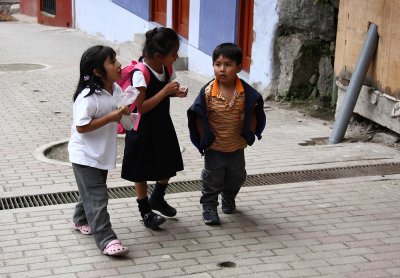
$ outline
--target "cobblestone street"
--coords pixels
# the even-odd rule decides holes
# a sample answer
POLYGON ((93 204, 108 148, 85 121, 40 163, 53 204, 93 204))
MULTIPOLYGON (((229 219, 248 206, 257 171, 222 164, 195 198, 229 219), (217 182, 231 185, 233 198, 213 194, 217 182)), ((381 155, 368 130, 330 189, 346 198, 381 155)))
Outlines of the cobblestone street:
MULTIPOLYGON (((70 203, 56 205, 0 210, 0 277, 139 277, 143 278, 158 277, 278 277, 400 277, 400 171, 389 175, 371 175, 367 172, 360 176, 315 181, 307 177, 299 182, 244 187, 237 197, 238 214, 229 215, 220 214, 222 226, 210 227, 202 223, 199 191, 168 194, 167 198, 179 210, 176 217, 167 219, 162 229, 155 231, 145 228, 140 221, 136 200, 132 198, 120 198, 109 200, 109 210, 113 226, 119 237, 131 250, 127 258, 117 259, 101 255, 92 237, 82 235, 71 229, 71 220, 74 204, 70 203)), ((108 44, 116 50, 123 65, 133 58, 125 53, 140 53, 141 49, 132 44, 113 44, 73 29, 58 28, 36 24, 31 18, 17 15, 18 21, 0 22, 0 86, 1 90, 0 177, 0 199, 66 192, 77 190, 71 166, 67 163, 38 158, 44 147, 69 139, 72 113, 72 95, 77 83, 79 58, 85 49, 96 44, 108 44)), ((266 106, 267 126, 262 139, 245 150, 247 173, 251 175, 356 166, 400 163, 399 151, 382 144, 361 142, 311 146, 303 143, 313 138, 329 137, 333 123, 309 117, 295 111, 284 110, 272 104, 266 106)), ((186 112, 201 87, 210 79, 191 71, 179 71, 178 80, 189 87, 188 98, 172 100, 171 112, 182 150, 185 168, 172 182, 199 180, 204 161, 189 139, 186 112)), ((121 167, 109 172, 108 185, 112 188, 133 185, 120 178, 121 167)))

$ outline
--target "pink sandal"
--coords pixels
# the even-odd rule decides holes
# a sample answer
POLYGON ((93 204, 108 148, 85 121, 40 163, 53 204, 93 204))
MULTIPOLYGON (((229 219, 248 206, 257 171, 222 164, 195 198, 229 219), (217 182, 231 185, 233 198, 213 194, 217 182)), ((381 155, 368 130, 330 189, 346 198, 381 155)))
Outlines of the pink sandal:
POLYGON ((73 229, 77 231, 80 231, 81 234, 87 235, 91 235, 92 233, 91 228, 88 224, 80 225, 73 223, 72 222, 73 226, 73 229))
POLYGON ((117 239, 109 242, 105 248, 103 249, 102 254, 112 256, 121 256, 126 255, 129 251, 128 247, 121 245, 121 241, 117 239))

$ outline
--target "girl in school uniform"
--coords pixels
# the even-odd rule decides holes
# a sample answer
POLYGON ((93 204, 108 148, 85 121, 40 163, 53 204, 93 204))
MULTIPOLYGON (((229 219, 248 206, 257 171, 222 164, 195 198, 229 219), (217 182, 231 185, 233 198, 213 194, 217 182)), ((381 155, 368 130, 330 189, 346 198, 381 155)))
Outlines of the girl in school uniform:
POLYGON ((117 125, 123 114, 129 115, 130 111, 128 106, 116 108, 114 96, 123 93, 121 88, 115 82, 120 78, 121 64, 117 61, 115 51, 110 47, 98 45, 88 49, 83 53, 80 63, 80 76, 78 85, 73 98, 73 123, 71 129, 71 136, 68 147, 70 161, 71 161, 79 192, 79 200, 76 205, 73 217, 73 228, 83 234, 92 234, 98 247, 104 255, 119 256, 128 254, 128 247, 122 245, 112 228, 109 214, 107 210, 108 199, 107 184, 106 185, 108 171, 116 167, 117 133, 117 125))
POLYGON ((169 111, 171 97, 187 97, 187 90, 180 88, 179 82, 173 81, 177 75, 173 69, 170 75, 166 67, 171 67, 174 61, 178 58, 179 38, 171 28, 159 27, 147 32, 143 53, 142 61, 150 71, 150 80, 147 85, 142 71, 134 71, 132 78, 132 84, 139 92, 137 99, 137 109, 141 116, 137 130, 132 130, 126 133, 125 146, 121 177, 135 183, 138 206, 145 226, 149 228, 157 228, 166 221, 164 217, 154 212, 155 209, 165 216, 172 217, 176 215, 176 209, 168 204, 164 197, 170 178, 176 175, 178 171, 183 170, 183 162, 175 129, 169 111), (150 197, 147 196, 147 181, 156 181, 155 187, 150 197))

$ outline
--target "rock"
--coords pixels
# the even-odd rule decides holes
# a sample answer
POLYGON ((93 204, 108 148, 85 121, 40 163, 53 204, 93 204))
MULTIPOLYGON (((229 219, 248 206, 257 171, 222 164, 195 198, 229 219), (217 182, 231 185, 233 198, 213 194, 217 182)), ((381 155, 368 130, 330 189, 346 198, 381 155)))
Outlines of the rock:
POLYGON ((316 101, 314 100, 316 100, 318 96, 318 92, 317 87, 313 87, 315 88, 312 90, 312 92, 308 98, 308 99, 316 101))
POLYGON ((315 74, 313 74, 309 81, 311 85, 316 85, 317 83, 317 75, 315 74))
POLYGON ((295 35, 291 36, 283 37, 278 38, 278 43, 279 49, 278 53, 280 68, 280 73, 278 79, 277 91, 280 96, 286 96, 290 89, 292 83, 294 67, 294 62, 298 60, 301 54, 300 51, 302 44, 302 42, 299 35, 295 35))
POLYGON ((332 63, 331 62, 331 58, 327 56, 323 56, 320 61, 319 64, 319 78, 317 83, 317 87, 320 95, 320 97, 325 98, 323 97, 330 98, 332 93, 333 71, 332 63))
POLYGON ((336 33, 335 18, 335 7, 330 4, 316 4, 311 0, 280 0, 278 2, 279 28, 283 32, 287 31, 288 32, 295 33, 295 32, 308 34, 313 38, 319 38, 326 41, 334 41, 336 33))
POLYGON ((299 34, 290 35, 278 38, 277 49, 278 53, 279 73, 277 84, 277 90, 279 95, 283 97, 289 95, 301 98, 307 98, 312 91, 314 87, 309 81, 316 71, 318 64, 321 50, 319 42, 315 40, 310 40, 299 34))
POLYGON ((262 91, 262 95, 265 101, 266 100, 276 100, 276 97, 280 95, 277 92, 276 80, 273 80, 268 86, 266 89, 262 91))
POLYGON ((330 0, 331 4, 337 9, 339 9, 339 0, 330 0))
POLYGON ((398 135, 391 134, 387 133, 380 132, 380 133, 375 134, 372 140, 373 142, 377 143, 394 144, 399 141, 399 139, 398 135))

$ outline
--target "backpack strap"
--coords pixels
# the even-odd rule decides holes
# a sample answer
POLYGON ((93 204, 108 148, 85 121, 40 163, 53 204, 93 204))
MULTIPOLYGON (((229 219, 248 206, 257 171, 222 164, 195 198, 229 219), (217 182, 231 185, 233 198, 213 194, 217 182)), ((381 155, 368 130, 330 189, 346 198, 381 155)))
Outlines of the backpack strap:
MULTIPOLYGON (((147 67, 143 62, 131 61, 131 63, 133 66, 133 70, 138 69, 136 70, 140 70, 143 74, 145 79, 146 84, 149 84, 150 80, 150 75, 149 71, 147 67)), ((173 67, 174 66, 170 65, 166 67, 169 75, 170 78, 173 70, 173 67)))
POLYGON ((169 76, 170 78, 173 70, 173 68, 172 64, 168 66, 167 65, 167 70, 169 74, 169 76))
MULTIPOLYGON (((149 84, 150 80, 150 73, 146 65, 139 59, 139 62, 135 61, 131 61, 130 65, 133 66, 132 73, 136 70, 140 70, 143 73, 146 84, 149 84)), ((134 127, 134 130, 137 131, 141 116, 140 112, 139 114, 138 112, 137 117, 138 117, 136 123, 134 127)), ((137 106, 137 102, 135 101, 131 104, 130 109, 130 110, 132 113, 137 106)), ((172 65, 171 65, 167 67, 167 70, 169 74, 169 78, 171 76, 173 69, 172 65)), ((132 77, 131 75, 131 79, 130 82, 132 82, 132 77)))
POLYGON ((143 74, 145 79, 146 84, 149 84, 150 80, 150 75, 149 71, 147 67, 144 63, 140 62, 137 62, 135 61, 136 64, 134 65, 134 69, 140 70, 143 74))

